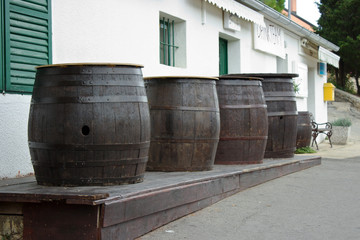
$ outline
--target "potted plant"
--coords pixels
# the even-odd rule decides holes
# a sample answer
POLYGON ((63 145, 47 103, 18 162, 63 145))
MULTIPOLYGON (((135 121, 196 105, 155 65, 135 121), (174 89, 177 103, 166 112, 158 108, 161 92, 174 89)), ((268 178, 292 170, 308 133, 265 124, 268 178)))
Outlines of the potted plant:
POLYGON ((341 118, 331 122, 332 126, 332 133, 331 140, 333 144, 341 145, 345 145, 347 142, 348 138, 350 134, 350 128, 352 123, 350 119, 345 118, 341 118))

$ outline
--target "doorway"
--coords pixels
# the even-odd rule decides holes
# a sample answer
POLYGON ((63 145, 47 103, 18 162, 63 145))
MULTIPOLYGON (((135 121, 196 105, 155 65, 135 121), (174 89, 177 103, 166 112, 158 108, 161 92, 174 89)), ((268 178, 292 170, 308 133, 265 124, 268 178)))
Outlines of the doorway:
POLYGON ((223 75, 228 74, 228 42, 226 39, 220 38, 219 39, 219 75, 223 75))

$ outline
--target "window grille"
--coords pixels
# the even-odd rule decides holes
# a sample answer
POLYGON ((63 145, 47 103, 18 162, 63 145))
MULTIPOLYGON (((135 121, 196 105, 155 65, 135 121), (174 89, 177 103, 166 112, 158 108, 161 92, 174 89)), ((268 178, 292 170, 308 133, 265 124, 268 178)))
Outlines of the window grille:
POLYGON ((169 19, 165 19, 165 17, 163 17, 160 21, 160 63, 163 64, 170 66, 175 66, 175 50, 179 47, 175 45, 175 43, 174 20, 170 21, 169 19))

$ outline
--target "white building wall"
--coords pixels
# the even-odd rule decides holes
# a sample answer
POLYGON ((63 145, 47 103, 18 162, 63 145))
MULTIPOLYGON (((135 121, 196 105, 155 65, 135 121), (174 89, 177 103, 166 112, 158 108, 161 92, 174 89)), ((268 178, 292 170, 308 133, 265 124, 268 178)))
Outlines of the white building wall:
POLYGON ((0 123, 0 178, 20 176, 28 174, 33 172, 33 168, 31 163, 27 140, 27 125, 31 95, 7 94, 4 95, 0 95, 0 113, 1 111, 0 123))
POLYGON ((304 62, 308 67, 308 97, 307 106, 308 110, 312 113, 316 122, 327 122, 327 102, 324 101, 323 85, 327 80, 327 76, 322 76, 318 74, 318 69, 317 62, 318 62, 316 58, 308 56, 302 56, 304 62))
POLYGON ((227 38, 234 47, 237 56, 245 56, 241 62, 237 59, 229 63, 232 72, 276 72, 276 57, 253 50, 252 35, 252 24, 242 19, 240 32, 223 29, 222 10, 206 2, 206 20, 202 24, 201 11, 201 1, 187 1, 185 5, 183 0, 162 1, 156 0, 141 1, 143 0, 127 1, 107 0, 105 5, 103 1, 89 0, 53 0, 53 63, 80 62, 129 62, 144 65, 143 76, 174 75, 195 75, 218 76, 218 40, 219 36, 227 38), (159 64, 159 15, 160 11, 186 21, 186 55, 187 68, 170 67, 159 64))
POLYGON ((294 73, 300 73, 302 67, 307 67, 307 77, 306 82, 299 84, 300 92, 297 96, 297 106, 299 111, 309 111, 313 114, 316 121, 321 122, 327 122, 327 104, 323 100, 323 85, 326 81, 326 76, 322 76, 318 74, 317 67, 318 59, 312 56, 305 54, 300 45, 300 37, 291 32, 286 31, 285 37, 286 45, 286 52, 288 55, 288 66, 289 72, 294 73), (305 87, 307 90, 302 89, 305 87))
POLYGON ((327 80, 325 76, 324 76, 315 80, 315 85, 314 89, 318 90, 317 91, 316 95, 315 93, 315 98, 314 102, 315 108, 314 113, 315 111, 315 118, 317 122, 327 122, 327 102, 324 101, 323 86, 326 81, 327 80))
MULTIPOLYGON (((229 39, 229 73, 277 73, 277 56, 254 50, 253 46, 252 23, 244 20, 240 21, 241 31, 224 30, 223 25, 223 14, 222 10, 204 1, 206 12, 201 11, 201 1, 167 0, 133 0, 129 1, 119 0, 52 0, 52 29, 53 63, 105 62, 126 63, 134 63, 144 65, 143 72, 144 76, 185 75, 206 76, 217 76, 219 72, 219 37, 229 39), (186 31, 186 67, 169 67, 159 63, 159 19, 160 13, 165 13, 185 21, 186 31)), ((27 174, 33 172, 27 142, 27 124, 31 97, 14 94, 0 95, 0 109, 2 115, 0 122, 0 136, 1 158, 0 178, 7 177, 15 177, 18 173, 27 174)), ((316 59, 310 60, 306 57, 299 55, 298 37, 294 34, 286 31, 285 38, 289 72, 294 61, 307 64, 309 68, 316 68, 316 59)), ((314 112, 317 120, 326 120, 327 115, 326 104, 321 100, 322 94, 318 94, 326 78, 319 77, 313 70, 312 75, 314 81, 307 85, 317 90, 312 92, 313 96, 309 96, 308 106, 312 106, 311 101, 315 101, 314 112)))
POLYGON ((218 17, 222 15, 222 10, 215 8, 210 8, 207 12, 207 24, 201 25, 201 1, 187 1, 185 5, 181 0, 164 1, 152 0, 145 1, 137 0, 127 1, 109 0, 105 1, 89 0, 53 0, 53 63, 80 62, 101 62, 134 63, 144 65, 143 72, 144 76, 173 75, 200 75, 213 76, 218 74, 218 36, 217 25, 222 25, 218 21, 218 17), (171 67, 159 64, 159 19, 160 11, 184 20, 186 24, 186 68, 171 67))
MULTIPOLYGON (((323 102, 323 85, 326 81, 328 77, 319 75, 317 68, 318 59, 313 56, 306 55, 300 44, 300 37, 291 32, 286 31, 285 37, 286 45, 286 52, 288 55, 288 66, 289 72, 301 74, 302 67, 307 67, 307 77, 306 82, 300 83, 300 93, 298 93, 296 98, 298 111, 308 111, 312 113, 315 121, 321 123, 327 122, 327 102, 323 102), (304 86, 308 89, 304 95, 304 86)), ((319 135, 317 141, 320 142, 324 140, 325 136, 319 135)))
POLYGON ((260 51, 254 50, 253 35, 253 24, 249 22, 245 22, 244 26, 241 31, 242 33, 242 42, 243 44, 241 50, 241 57, 242 55, 241 64, 241 73, 276 73, 277 67, 276 60, 276 56, 260 51))

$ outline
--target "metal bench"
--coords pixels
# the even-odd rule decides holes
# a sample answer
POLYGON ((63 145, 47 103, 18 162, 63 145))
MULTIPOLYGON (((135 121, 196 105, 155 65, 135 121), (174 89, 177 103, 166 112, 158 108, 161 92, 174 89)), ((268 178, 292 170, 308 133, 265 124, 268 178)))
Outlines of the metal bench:
POLYGON ((316 122, 312 120, 311 122, 312 126, 312 145, 310 146, 313 146, 314 142, 315 142, 317 150, 319 149, 318 146, 316 139, 319 134, 325 134, 328 138, 329 142, 332 148, 331 135, 332 137, 332 125, 330 122, 322 123, 316 123, 316 122))

